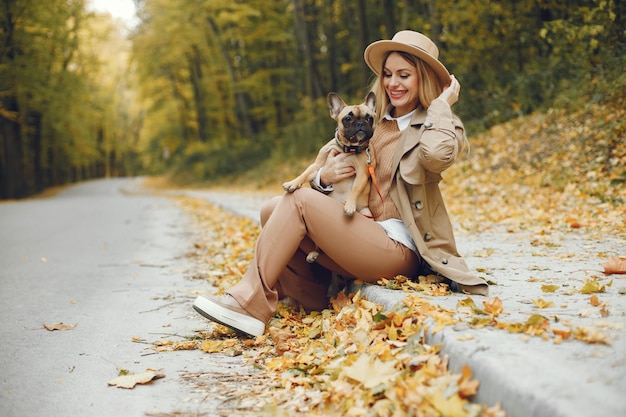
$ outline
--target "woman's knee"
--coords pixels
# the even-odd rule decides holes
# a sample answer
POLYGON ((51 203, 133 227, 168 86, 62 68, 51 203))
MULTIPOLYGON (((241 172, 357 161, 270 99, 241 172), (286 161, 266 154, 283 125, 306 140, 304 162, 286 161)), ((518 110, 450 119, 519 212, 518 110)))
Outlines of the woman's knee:
POLYGON ((273 212, 278 203, 283 196, 276 196, 265 202, 262 206, 260 212, 260 218, 261 226, 265 225, 265 224, 273 212))

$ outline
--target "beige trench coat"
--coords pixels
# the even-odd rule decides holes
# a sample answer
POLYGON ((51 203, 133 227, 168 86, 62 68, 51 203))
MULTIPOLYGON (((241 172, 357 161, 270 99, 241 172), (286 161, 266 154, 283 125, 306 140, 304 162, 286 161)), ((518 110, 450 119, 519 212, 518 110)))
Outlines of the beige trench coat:
POLYGON ((460 119, 453 114, 449 106, 440 100, 434 100, 428 111, 416 112, 411 119, 411 124, 404 132, 394 154, 395 179, 390 190, 391 196, 411 234, 420 254, 433 270, 459 284, 459 289, 476 294, 488 295, 488 286, 484 280, 470 273, 469 268, 458 252, 450 220, 438 184, 442 178, 441 173, 453 164, 464 142, 464 128, 460 119))

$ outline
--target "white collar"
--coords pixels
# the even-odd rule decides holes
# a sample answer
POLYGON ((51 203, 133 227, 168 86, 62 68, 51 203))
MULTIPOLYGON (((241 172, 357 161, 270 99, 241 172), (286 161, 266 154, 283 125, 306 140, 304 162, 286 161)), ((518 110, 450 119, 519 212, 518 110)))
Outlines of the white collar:
POLYGON ((383 116, 387 120, 395 120, 397 123, 398 127, 401 131, 405 129, 409 126, 411 118, 416 111, 416 109, 409 113, 400 117, 396 118, 393 118, 388 112, 383 116))

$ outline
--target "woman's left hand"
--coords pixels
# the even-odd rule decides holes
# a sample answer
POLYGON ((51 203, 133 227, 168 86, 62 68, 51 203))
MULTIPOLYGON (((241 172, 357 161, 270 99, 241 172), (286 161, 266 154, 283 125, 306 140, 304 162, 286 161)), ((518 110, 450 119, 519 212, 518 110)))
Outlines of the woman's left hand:
POLYGON ((460 84, 454 75, 451 75, 451 81, 449 85, 445 88, 438 98, 440 98, 444 100, 451 106, 458 101, 459 94, 460 90, 460 84))

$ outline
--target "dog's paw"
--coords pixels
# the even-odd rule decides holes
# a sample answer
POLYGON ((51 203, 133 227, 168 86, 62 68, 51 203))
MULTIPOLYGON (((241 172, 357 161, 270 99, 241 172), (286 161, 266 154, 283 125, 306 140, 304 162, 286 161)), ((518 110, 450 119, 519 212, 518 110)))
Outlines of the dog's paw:
POLYGON ((356 210, 356 204, 348 201, 348 202, 345 203, 344 208, 344 214, 348 216, 353 216, 356 210))
POLYGON ((307 254, 306 260, 307 262, 312 264, 313 263, 317 260, 319 256, 319 252, 318 252, 314 250, 307 254))
POLYGON ((291 193, 295 191, 296 189, 300 188, 300 185, 293 181, 291 181, 283 183, 282 188, 287 192, 291 193))

